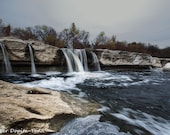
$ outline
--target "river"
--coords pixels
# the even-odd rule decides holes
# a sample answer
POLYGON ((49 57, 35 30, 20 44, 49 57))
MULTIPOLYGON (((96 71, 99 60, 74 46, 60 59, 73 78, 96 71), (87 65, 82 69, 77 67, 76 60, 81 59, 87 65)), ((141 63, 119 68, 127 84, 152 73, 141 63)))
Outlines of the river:
POLYGON ((92 100, 100 104, 101 104, 100 113, 99 115, 90 115, 86 117, 82 118, 78 118, 71 121, 64 126, 59 133, 54 133, 57 135, 87 135, 85 134, 92 135, 170 135, 170 72, 164 72, 161 70, 135 70, 131 71, 127 70, 105 70, 107 71, 85 72, 74 72, 70 73, 56 72, 49 72, 39 73, 32 75, 24 73, 10 74, 1 74, 1 79, 7 81, 19 84, 30 87, 34 87, 35 86, 66 92, 70 94, 74 94, 80 98, 88 100, 92 100))

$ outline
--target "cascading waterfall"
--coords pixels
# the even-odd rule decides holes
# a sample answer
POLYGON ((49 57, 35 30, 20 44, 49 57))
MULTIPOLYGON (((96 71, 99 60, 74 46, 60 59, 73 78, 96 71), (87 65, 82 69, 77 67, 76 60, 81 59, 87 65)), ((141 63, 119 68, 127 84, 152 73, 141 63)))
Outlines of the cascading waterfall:
POLYGON ((75 51, 71 49, 65 49, 63 48, 62 50, 66 59, 68 70, 70 72, 76 71, 79 72, 84 72, 84 68, 83 65, 80 60, 77 54, 78 53, 73 52, 75 51))
POLYGON ((12 73, 12 69, 11 65, 7 51, 5 45, 2 43, 0 43, 0 46, 2 50, 3 55, 3 59, 5 66, 6 73, 12 73))
POLYGON ((28 46, 30 55, 31 65, 31 70, 32 74, 36 74, 36 69, 34 59, 33 50, 31 45, 29 43, 28 46))
POLYGON ((66 49, 62 49, 62 51, 66 59, 67 64, 68 72, 73 72, 73 67, 71 63, 71 59, 70 61, 68 54, 69 55, 66 49))
POLYGON ((79 49, 75 50, 75 52, 78 56, 83 66, 85 71, 89 71, 88 70, 87 57, 85 49, 80 49, 82 50, 79 49))
POLYGON ((93 63, 95 67, 95 70, 100 71, 101 69, 98 58, 97 57, 95 53, 93 52, 91 52, 92 54, 93 59, 93 63))
POLYGON ((69 50, 74 62, 75 67, 75 71, 83 72, 84 70, 83 66, 79 58, 76 54, 75 52, 69 50))
MULTIPOLYGON (((89 71, 87 59, 87 55, 85 49, 68 49, 64 48, 62 49, 61 49, 66 59, 67 64, 68 72, 73 72, 75 71, 80 72, 89 71)), ((95 66, 96 71, 97 70, 101 70, 99 62, 97 57, 95 53, 93 52, 91 52, 92 56, 93 59, 92 59, 95 66)))

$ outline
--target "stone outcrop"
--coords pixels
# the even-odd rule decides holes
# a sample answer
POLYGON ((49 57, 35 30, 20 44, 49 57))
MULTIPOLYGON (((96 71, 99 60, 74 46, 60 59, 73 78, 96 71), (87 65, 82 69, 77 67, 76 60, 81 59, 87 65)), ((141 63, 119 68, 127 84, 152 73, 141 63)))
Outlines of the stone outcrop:
POLYGON ((99 107, 99 105, 91 102, 83 101, 77 98, 71 96, 64 93, 60 93, 56 91, 53 91, 40 88, 29 88, 14 84, 9 83, 2 81, 0 81, 0 133, 8 133, 17 131, 21 130, 21 133, 25 131, 31 134, 31 132, 36 132, 38 133, 43 132, 43 134, 47 133, 48 132, 54 132, 59 131, 63 124, 76 117, 89 115, 90 114, 98 114, 97 110, 99 107), (12 130, 14 131, 9 131, 12 130))
MULTIPOLYGON (((30 40, 23 40, 25 41, 12 37, 3 37, 5 38, 0 38, 0 42, 4 44, 7 49, 9 56, 11 62, 13 62, 13 64, 30 64, 30 59, 28 46, 26 45, 30 44, 32 46, 34 54, 34 56, 36 64, 38 64, 53 65, 51 64, 57 65, 61 63, 61 59, 60 52, 59 48, 46 44, 45 44, 41 42, 30 40)), ((0 59, 2 60, 2 55, 1 53, 0 59)))
MULTIPOLYGON (((21 40, 16 38, 8 37, 0 38, 0 42, 5 44, 6 47, 9 54, 10 60, 14 66, 16 64, 22 65, 23 64, 29 64, 30 66, 30 59, 29 52, 27 44, 31 44, 32 47, 34 52, 34 55, 36 66, 40 65, 44 65, 61 66, 65 65, 66 63, 64 55, 60 49, 54 46, 49 45, 41 42, 28 40, 26 41, 21 40)), ((151 55, 142 53, 131 52, 114 50, 102 49, 98 49, 94 51, 97 55, 99 59, 100 64, 104 67, 135 67, 140 68, 147 67, 154 67, 158 68, 162 67, 162 64, 159 58, 153 57, 151 55)), ((2 60, 2 54, 0 54, 0 60, 2 60)), ((87 54, 88 52, 90 50, 87 50, 87 54)))
POLYGON ((96 52, 98 57, 101 64, 105 66, 130 66, 147 67, 160 67, 162 66, 158 58, 153 57, 148 54, 132 52, 122 51, 115 50, 101 49, 97 49, 96 52))

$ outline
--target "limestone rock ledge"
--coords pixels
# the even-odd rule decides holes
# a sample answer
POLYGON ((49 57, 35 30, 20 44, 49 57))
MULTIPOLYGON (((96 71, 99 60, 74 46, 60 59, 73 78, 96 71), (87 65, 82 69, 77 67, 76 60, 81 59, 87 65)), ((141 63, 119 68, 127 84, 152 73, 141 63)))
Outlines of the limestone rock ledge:
POLYGON ((98 49, 95 51, 98 57, 101 64, 105 66, 127 66, 131 67, 135 66, 142 67, 155 67, 159 68, 163 66, 162 65, 159 59, 160 58, 152 57, 151 55, 142 53, 132 52, 123 51, 117 50, 99 49, 98 49))
MULTIPOLYGON (((84 101, 66 94, 55 91, 48 90, 40 88, 29 88, 18 85, 5 82, 0 80, 0 133, 7 134, 9 133, 11 129, 19 130, 23 131, 24 130, 32 132, 32 131, 39 131, 43 132, 42 134, 59 131, 62 126, 67 122, 72 119, 76 117, 89 115, 90 114, 96 114, 98 113, 97 109, 99 108, 99 105, 95 103, 84 101)), ((37 132, 37 135, 41 133, 37 132)))
MULTIPOLYGON (((62 66, 66 64, 65 58, 64 55, 61 50, 57 47, 42 43, 42 42, 30 40, 23 40, 12 37, 2 37, 4 38, 0 38, 0 42, 4 44, 6 46, 8 54, 9 54, 10 61, 12 62, 12 65, 30 65, 30 61, 29 50, 27 44, 31 44, 34 54, 34 59, 37 66, 43 66, 48 65, 54 66, 52 65, 58 66, 62 66)), ((93 51, 96 53, 100 63, 103 67, 129 67, 133 68, 134 67, 140 68, 147 67, 145 68, 151 67, 158 68, 162 67, 162 63, 160 58, 152 57, 151 55, 143 53, 132 52, 116 50, 101 49, 97 49, 93 51)), ((3 57, 0 49, 0 61, 2 61, 3 57)))
MULTIPOLYGON (((60 51, 58 47, 52 46, 39 41, 31 40, 24 40, 18 39, 14 37, 1 37, 0 40, 0 42, 4 44, 6 48, 11 62, 15 64, 30 64, 30 57, 29 50, 27 45, 30 44, 32 47, 34 55, 35 62, 38 64, 42 64, 49 65, 54 64, 56 65, 61 64, 60 51)), ((0 60, 2 60, 1 55, 3 54, 0 54, 0 60)))

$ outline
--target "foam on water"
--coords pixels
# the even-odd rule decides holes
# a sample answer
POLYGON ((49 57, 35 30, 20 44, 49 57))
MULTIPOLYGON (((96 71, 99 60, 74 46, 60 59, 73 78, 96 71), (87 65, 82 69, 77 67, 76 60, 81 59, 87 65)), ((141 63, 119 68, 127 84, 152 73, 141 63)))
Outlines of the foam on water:
POLYGON ((124 108, 123 110, 118 113, 112 113, 112 115, 120 119, 125 121, 130 124, 138 127, 142 127, 143 128, 149 132, 154 135, 170 135, 170 121, 164 119, 160 117, 156 117, 146 113, 139 111, 135 111, 131 109, 127 108, 124 108))
MULTIPOLYGON (((77 87, 77 84, 82 84, 86 86, 90 86, 98 88, 102 88, 121 87, 127 87, 135 85, 141 86, 142 85, 150 84, 154 85, 158 85, 162 82, 165 81, 165 78, 160 78, 156 76, 150 77, 150 75, 146 75, 143 73, 138 74, 140 73, 127 74, 112 72, 113 73, 102 71, 98 71, 94 72, 73 72, 65 74, 67 77, 62 76, 54 77, 53 76, 50 78, 32 82, 24 83, 23 85, 30 87, 35 87, 35 86, 52 89, 55 90, 62 90, 67 91, 74 90, 78 90, 80 91, 81 89, 77 87)), ((54 72, 49 73, 45 73, 48 75, 59 74, 59 72, 53 73, 54 72)))
POLYGON ((72 78, 70 79, 64 80, 64 78, 60 77, 53 77, 48 80, 44 79, 45 80, 36 81, 29 83, 22 84, 25 86, 30 87, 39 87, 46 88, 54 90, 62 91, 63 90, 65 91, 73 89, 78 90, 80 89, 76 88, 76 84, 81 82, 80 78, 77 82, 76 80, 75 82, 76 78, 72 78))
MULTIPOLYGON (((65 78, 63 77, 52 77, 49 79, 45 79, 37 81, 25 83, 21 84, 28 87, 39 87, 48 88, 54 90, 60 90, 58 91, 62 90, 66 91, 71 90, 81 90, 75 85, 82 83, 87 79, 99 79, 105 76, 106 74, 107 76, 107 73, 99 72, 74 72, 66 74, 70 77, 65 78)), ((46 73, 49 74, 53 74, 51 73, 46 73)))
POLYGON ((77 118, 71 121, 64 126, 59 133, 53 134, 54 135, 130 135, 130 133, 120 132, 118 127, 110 124, 109 123, 101 122, 99 121, 100 117, 100 115, 92 115, 82 118, 77 118))

